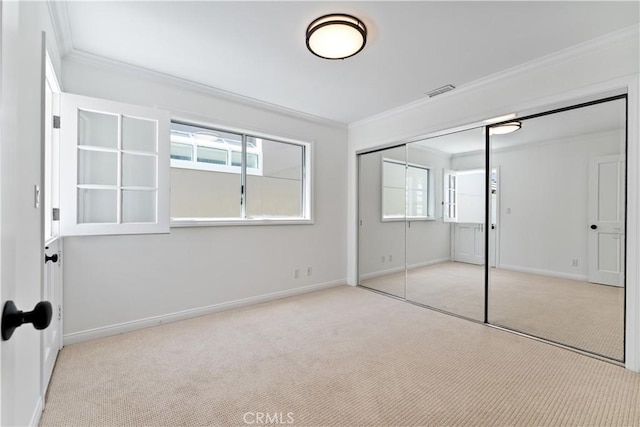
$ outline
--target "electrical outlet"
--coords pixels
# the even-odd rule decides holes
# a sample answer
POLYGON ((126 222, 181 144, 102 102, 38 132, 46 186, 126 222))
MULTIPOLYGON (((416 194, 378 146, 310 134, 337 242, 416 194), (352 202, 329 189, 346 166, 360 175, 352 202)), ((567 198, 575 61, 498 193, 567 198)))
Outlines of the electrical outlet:
POLYGON ((381 263, 385 263, 385 258, 386 260, 385 256, 381 256, 381 263))
POLYGON ((308 266, 310 267, 307 267, 306 274, 307 276, 311 276, 312 274, 312 267, 308 266))
POLYGON ((299 278, 299 269, 294 269, 293 273, 293 277, 296 279, 299 278))
POLYGON ((388 261, 391 262, 392 262, 393 258, 393 256, 391 255, 388 256, 388 261))
POLYGON ((579 262, 578 264, 578 259, 572 259, 572 266, 576 267, 577 265, 578 267, 579 262))

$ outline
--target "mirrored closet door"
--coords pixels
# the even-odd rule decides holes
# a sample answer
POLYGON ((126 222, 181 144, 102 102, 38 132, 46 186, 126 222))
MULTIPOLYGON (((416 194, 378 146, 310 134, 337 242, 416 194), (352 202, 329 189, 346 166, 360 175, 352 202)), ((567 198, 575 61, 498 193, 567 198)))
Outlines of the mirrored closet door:
POLYGON ((484 304, 485 280, 484 266, 485 262, 485 197, 484 192, 486 177, 484 166, 486 162, 484 128, 476 128, 407 144, 407 214, 406 223, 407 267, 406 299, 416 303, 482 322, 485 316, 484 304))
POLYGON ((503 125, 490 128, 491 161, 492 169, 499 172, 492 187, 495 197, 492 201, 492 217, 496 219, 496 264, 489 272, 489 322, 544 339, 617 360, 624 360, 625 248, 625 230, 626 98, 621 98, 547 114, 541 114, 513 124, 520 129, 505 135, 503 125))
POLYGON ((358 252, 359 285, 401 298, 405 298, 406 257, 405 252, 406 186, 407 173, 406 168, 406 146, 401 146, 359 155, 358 209, 359 213, 358 252))

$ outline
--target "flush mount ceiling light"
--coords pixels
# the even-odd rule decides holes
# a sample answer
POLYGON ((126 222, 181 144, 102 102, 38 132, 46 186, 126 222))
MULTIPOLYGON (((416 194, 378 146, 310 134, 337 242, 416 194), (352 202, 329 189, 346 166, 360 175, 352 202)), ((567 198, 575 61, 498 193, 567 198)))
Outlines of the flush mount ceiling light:
POLYGON ((490 135, 502 135, 511 133, 516 131, 521 128, 521 122, 515 121, 492 126, 490 129, 490 135))
POLYGON ((362 50, 366 44, 367 32, 365 25, 359 19, 347 14, 330 14, 321 17, 313 21, 308 27, 306 33, 306 44, 308 49, 315 55, 322 58, 334 60, 347 58, 353 56, 362 50))

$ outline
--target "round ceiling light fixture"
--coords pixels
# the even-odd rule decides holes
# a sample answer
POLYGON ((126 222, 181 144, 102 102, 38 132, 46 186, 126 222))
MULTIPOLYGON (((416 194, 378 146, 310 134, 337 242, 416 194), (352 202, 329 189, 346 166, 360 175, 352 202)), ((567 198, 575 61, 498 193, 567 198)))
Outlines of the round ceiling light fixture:
POLYGON ((502 135, 511 133, 516 131, 521 128, 521 122, 517 121, 509 122, 493 126, 490 127, 490 135, 502 135))
POLYGON ((322 58, 331 60, 344 59, 353 56, 359 52, 365 47, 367 36, 367 30, 365 26, 359 19, 347 14, 329 14, 316 19, 308 27, 306 33, 306 44, 308 49, 315 55, 322 58))

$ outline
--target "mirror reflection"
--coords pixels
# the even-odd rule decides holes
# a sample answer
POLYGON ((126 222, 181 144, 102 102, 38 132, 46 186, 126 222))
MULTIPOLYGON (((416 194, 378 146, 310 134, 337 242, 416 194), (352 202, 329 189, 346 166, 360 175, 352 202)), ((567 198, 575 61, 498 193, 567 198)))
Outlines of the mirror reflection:
POLYGON ((493 171, 498 172, 492 209, 495 219, 495 268, 491 269, 489 277, 489 322, 617 360, 624 359, 624 285, 626 107, 624 99, 612 101, 522 121, 520 130, 505 135, 491 134, 491 159, 493 171))
POLYGON ((406 200, 406 146, 401 146, 359 155, 358 209, 359 213, 359 246, 358 257, 360 285, 401 298, 405 298, 405 232, 406 200))
POLYGON ((406 225, 407 269, 406 299, 428 306, 480 321, 484 321, 485 197, 485 140, 482 127, 428 139, 408 144, 407 149, 408 174, 407 179, 407 199, 410 207, 413 199, 421 197, 434 214, 423 217, 411 216, 409 208, 406 225), (410 175, 410 167, 419 167, 430 171, 425 195, 416 192, 415 188, 420 188, 421 182, 410 175))

